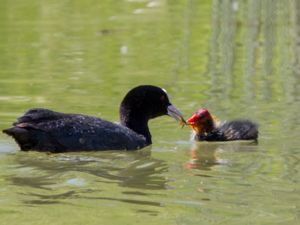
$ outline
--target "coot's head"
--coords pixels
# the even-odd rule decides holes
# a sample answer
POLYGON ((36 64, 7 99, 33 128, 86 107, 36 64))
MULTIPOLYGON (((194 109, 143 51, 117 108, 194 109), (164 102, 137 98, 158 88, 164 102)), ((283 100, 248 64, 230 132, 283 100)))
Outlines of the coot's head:
POLYGON ((213 118, 207 109, 203 108, 202 108, 197 111, 187 120, 187 124, 191 126, 194 131, 198 134, 202 134, 206 132, 210 132, 213 128, 214 124, 214 122, 213 118))
POLYGON ((155 86, 147 85, 141 85, 143 86, 138 86, 129 91, 126 95, 121 103, 120 110, 120 119, 122 124, 128 126, 130 121, 147 121, 153 118, 164 115, 168 115, 180 122, 184 122, 183 116, 180 112, 176 107, 172 105, 170 101, 166 91, 163 89, 155 86))

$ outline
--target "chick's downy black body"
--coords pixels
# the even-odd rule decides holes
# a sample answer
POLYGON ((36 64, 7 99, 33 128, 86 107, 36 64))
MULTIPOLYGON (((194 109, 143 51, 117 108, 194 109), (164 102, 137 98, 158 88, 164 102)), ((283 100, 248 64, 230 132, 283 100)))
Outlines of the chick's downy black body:
POLYGON ((234 121, 225 122, 220 125, 215 127, 212 131, 208 132, 209 133, 199 134, 195 133, 194 136, 194 140, 199 141, 224 141, 245 140, 257 140, 258 136, 258 133, 257 126, 254 122, 247 120, 232 120, 234 121))
POLYGON ((3 130, 3 132, 13 137, 19 145, 21 149, 25 151, 30 150, 57 152, 99 150, 134 150, 139 149, 151 144, 151 137, 148 125, 148 120, 152 118, 168 114, 178 120, 182 118, 181 114, 176 109, 169 101, 168 97, 165 91, 158 87, 148 85, 145 85, 134 88, 128 92, 121 103, 120 110, 121 125, 104 120, 100 118, 78 114, 69 114, 57 112, 46 109, 30 109, 13 124, 13 127, 3 130))

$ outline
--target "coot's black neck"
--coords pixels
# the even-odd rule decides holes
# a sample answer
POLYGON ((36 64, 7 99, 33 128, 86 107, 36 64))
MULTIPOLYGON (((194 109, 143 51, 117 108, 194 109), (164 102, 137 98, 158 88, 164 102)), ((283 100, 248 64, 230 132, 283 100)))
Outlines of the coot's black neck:
POLYGON ((122 125, 127 127, 137 133, 144 136, 148 145, 152 143, 151 136, 148 125, 148 121, 153 118, 167 114, 167 107, 171 104, 165 91, 160 88, 154 86, 148 85, 143 85, 135 88, 128 92, 122 101, 120 107, 120 121, 122 125))
POLYGON ((151 136, 148 125, 148 119, 144 118, 133 118, 129 117, 127 118, 123 116, 121 116, 121 123, 122 125, 127 127, 139 134, 143 135, 146 139, 147 144, 152 144, 151 136))

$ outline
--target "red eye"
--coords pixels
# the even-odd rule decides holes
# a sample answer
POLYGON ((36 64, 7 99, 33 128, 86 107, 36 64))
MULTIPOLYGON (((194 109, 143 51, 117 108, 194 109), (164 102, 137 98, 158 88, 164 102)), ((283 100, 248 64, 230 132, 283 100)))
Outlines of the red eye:
POLYGON ((200 114, 199 117, 199 119, 204 119, 205 117, 205 115, 204 114, 200 114))
POLYGON ((203 119, 208 117, 209 115, 209 113, 207 109, 204 108, 199 110, 198 109, 197 114, 199 119, 203 119))

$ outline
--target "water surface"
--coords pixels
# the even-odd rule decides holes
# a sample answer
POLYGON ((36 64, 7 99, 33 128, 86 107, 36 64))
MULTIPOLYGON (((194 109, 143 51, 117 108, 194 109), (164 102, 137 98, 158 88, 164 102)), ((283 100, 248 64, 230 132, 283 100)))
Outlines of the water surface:
POLYGON ((300 210, 299 121, 300 101, 300 47, 300 4, 296 0, 282 1, 278 0, 228 1, 215 0, 207 1, 182 0, 176 1, 155 0, 87 1, 3 1, 0 6, 0 129, 6 128, 29 107, 45 107, 64 112, 77 112, 101 117, 113 121, 118 121, 118 106, 123 97, 130 88, 142 84, 158 85, 167 89, 172 102, 188 117, 199 107, 206 107, 220 119, 249 118, 259 123, 260 136, 258 144, 242 142, 226 143, 205 143, 197 144, 189 141, 190 131, 187 127, 182 129, 171 118, 161 117, 150 122, 153 141, 153 146, 134 152, 85 152, 62 154, 52 154, 33 152, 21 152, 13 140, 0 133, 0 209, 1 221, 6 224, 185 224, 299 224, 300 210))

